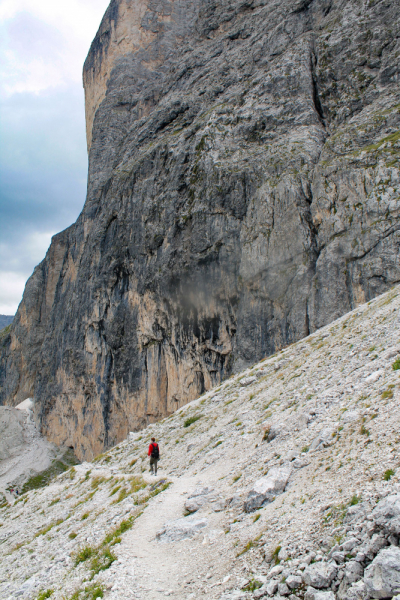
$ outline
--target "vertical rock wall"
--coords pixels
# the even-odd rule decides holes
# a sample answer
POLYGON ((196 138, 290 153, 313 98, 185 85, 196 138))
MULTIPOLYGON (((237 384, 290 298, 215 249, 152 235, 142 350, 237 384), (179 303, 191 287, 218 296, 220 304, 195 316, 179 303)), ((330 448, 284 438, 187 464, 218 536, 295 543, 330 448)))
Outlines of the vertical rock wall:
POLYGON ((88 196, 83 210, 75 225, 54 237, 46 257, 31 276, 10 333, 2 337, 0 348, 1 402, 13 405, 34 394, 41 430, 55 443, 74 447, 77 456, 90 458, 135 429, 160 418, 219 383, 224 377, 304 336, 399 282, 399 180, 400 120, 399 61, 400 9, 396 3, 370 0, 232 0, 152 0, 144 1, 112 0, 85 62, 84 75, 89 155, 88 196))

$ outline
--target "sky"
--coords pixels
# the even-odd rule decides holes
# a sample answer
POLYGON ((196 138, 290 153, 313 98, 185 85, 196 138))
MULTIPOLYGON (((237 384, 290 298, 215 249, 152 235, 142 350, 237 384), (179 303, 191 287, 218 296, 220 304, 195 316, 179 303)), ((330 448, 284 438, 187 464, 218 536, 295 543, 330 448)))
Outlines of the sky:
POLYGON ((44 257, 53 235, 67 227, 76 220, 85 202, 87 174, 87 159, 84 112, 84 95, 82 85, 82 66, 109 0, 0 0, 0 314, 15 315, 27 280, 34 268, 44 257))

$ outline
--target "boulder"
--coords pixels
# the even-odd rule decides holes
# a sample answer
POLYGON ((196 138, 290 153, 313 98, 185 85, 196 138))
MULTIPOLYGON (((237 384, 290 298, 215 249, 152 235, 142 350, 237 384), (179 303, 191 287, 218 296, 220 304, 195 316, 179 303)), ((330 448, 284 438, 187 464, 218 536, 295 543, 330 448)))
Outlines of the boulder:
POLYGON ((271 580, 266 586, 266 593, 270 596, 274 596, 278 589, 278 581, 274 580, 271 580))
POLYGON ((400 593, 400 549, 397 547, 391 547, 381 550, 380 552, 364 572, 364 579, 368 592, 372 598, 390 598, 400 593))
POLYGON ((303 576, 304 581, 307 585, 318 589, 325 588, 329 587, 332 581, 336 576, 337 572, 337 568, 334 562, 328 563, 324 561, 321 561, 316 563, 310 564, 305 570, 303 576))
POLYGON ((335 600, 335 594, 331 591, 324 591, 316 590, 316 589, 312 587, 308 587, 304 597, 305 599, 306 600, 335 600))
POLYGON ((338 592, 339 599, 342 600, 347 594, 349 587, 353 584, 361 579, 363 575, 363 567, 358 561, 352 560, 346 564, 343 573, 343 578, 340 584, 338 592))
POLYGON ((266 476, 256 481, 253 487, 249 492, 246 500, 244 503, 244 510, 247 512, 251 512, 259 508, 263 505, 274 500, 277 495, 282 493, 285 489, 289 479, 292 470, 291 466, 284 466, 279 468, 275 467, 271 469, 266 476))
POLYGON ((400 494, 393 494, 381 500, 372 512, 373 519, 378 527, 391 534, 398 535, 400 534, 400 494))
POLYGON ((208 500, 207 496, 195 496, 197 497, 187 499, 185 503, 184 507, 187 513, 193 513, 197 511, 201 508, 206 504, 207 504, 208 500))
POLYGON ((288 587, 292 590, 296 589, 302 585, 302 577, 297 575, 291 575, 287 577, 285 582, 288 587))
POLYGON ((366 600, 370 597, 368 592, 367 587, 364 582, 361 580, 352 584, 341 597, 341 600, 366 600))
POLYGON ((333 428, 325 428, 316 436, 310 446, 310 451, 322 450, 323 448, 327 447, 332 444, 333 440, 333 436, 334 430, 333 428))
POLYGON ((257 381, 257 378, 254 376, 251 376, 243 378, 239 381, 240 386, 245 387, 257 381))
POLYGON ((286 583, 278 583, 278 591, 279 595, 284 596, 288 596, 290 593, 290 591, 286 583))
POLYGON ((198 533, 208 525, 207 519, 193 519, 183 518, 173 521, 169 521, 164 524, 163 528, 156 533, 156 539, 161 542, 168 543, 190 538, 198 533))

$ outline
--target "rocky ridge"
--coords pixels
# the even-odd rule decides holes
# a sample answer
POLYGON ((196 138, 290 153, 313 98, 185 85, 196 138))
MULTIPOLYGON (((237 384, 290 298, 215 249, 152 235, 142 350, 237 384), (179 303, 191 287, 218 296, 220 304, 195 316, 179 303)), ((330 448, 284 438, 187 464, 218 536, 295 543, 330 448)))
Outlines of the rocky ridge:
POLYGON ((0 336, 0 403, 14 405, 32 396, 42 433, 57 445, 73 446, 79 459, 90 459, 135 431, 168 415, 247 366, 305 336, 399 282, 399 105, 400 10, 396 1, 375 0, 112 0, 89 52, 84 68, 89 156, 88 194, 84 208, 75 225, 55 236, 44 261, 35 269, 9 333, 0 336))
POLYGON ((292 346, 242 372, 160 422, 130 437, 92 462, 78 465, 54 480, 47 488, 26 493, 17 502, 0 508, 0 597, 6 600, 22 599, 87 600, 103 597, 109 600, 154 600, 167 596, 185 600, 201 597, 218 600, 269 598, 295 600, 364 600, 395 597, 400 591, 400 515, 399 448, 400 286, 392 290, 292 346), (148 474, 147 444, 154 435, 160 441, 161 457, 157 478, 148 474))

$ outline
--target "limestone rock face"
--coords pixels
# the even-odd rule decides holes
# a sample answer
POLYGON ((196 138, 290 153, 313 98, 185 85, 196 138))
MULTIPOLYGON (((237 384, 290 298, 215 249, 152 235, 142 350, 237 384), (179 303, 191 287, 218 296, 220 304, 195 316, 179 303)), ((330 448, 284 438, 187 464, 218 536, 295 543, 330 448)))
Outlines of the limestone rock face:
POLYGON ((400 278, 399 247, 399 42, 399 3, 347 0, 112 0, 89 52, 84 69, 89 160, 87 201, 76 223, 53 238, 49 251, 28 281, 24 297, 9 332, 2 334, 0 346, 0 402, 12 405, 33 396, 42 432, 58 445, 73 446, 78 457, 89 459, 127 434, 170 413, 234 372, 302 337, 384 291, 400 278))

